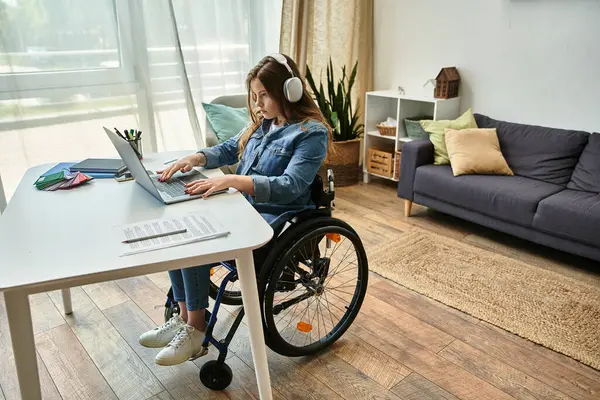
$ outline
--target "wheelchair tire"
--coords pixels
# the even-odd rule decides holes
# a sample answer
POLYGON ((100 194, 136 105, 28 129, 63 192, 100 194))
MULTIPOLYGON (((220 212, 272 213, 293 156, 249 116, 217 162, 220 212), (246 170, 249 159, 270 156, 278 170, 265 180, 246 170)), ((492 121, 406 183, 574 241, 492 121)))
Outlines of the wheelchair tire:
POLYGON ((335 218, 323 217, 300 224, 301 232, 295 232, 293 240, 282 243, 282 248, 271 267, 261 272, 260 291, 266 340, 271 349, 282 355, 294 357, 313 354, 331 345, 342 336, 352 323, 359 311, 368 287, 368 262, 362 242, 354 230, 346 223, 335 218), (325 237, 327 245, 331 243, 330 236, 343 243, 347 239, 356 256, 356 282, 353 293, 348 293, 339 289, 353 286, 347 285, 353 278, 340 285, 337 277, 329 290, 327 286, 336 274, 349 271, 345 265, 339 270, 350 248, 343 254, 332 275, 330 270, 332 259, 336 249, 327 258, 327 246, 323 254, 319 247, 325 237), (307 302, 308 320, 312 311, 314 318, 320 310, 327 308, 329 313, 327 321, 321 316, 306 323, 306 312, 299 314, 291 308, 302 304, 300 311, 307 302), (294 341, 297 330, 301 332, 299 338, 306 338, 303 344, 294 341), (307 292, 296 297, 289 298, 298 288, 307 292), (313 340, 312 331, 316 322, 319 337, 313 340), (333 322, 335 314, 342 314, 337 323, 333 322), (341 293, 352 297, 351 300, 343 299, 341 293), (296 264, 297 260, 303 260, 304 267, 299 267, 300 263, 296 264), (321 320, 324 333, 321 336, 321 320), (295 271, 290 279, 291 268, 295 271), (332 303, 336 309, 332 314, 332 303), (286 313, 290 321, 284 320, 286 313), (331 319, 331 329, 327 327, 331 319), (316 310, 310 310, 311 304, 316 310), (276 300, 276 295, 282 298, 276 300))
POLYGON ((226 364, 217 360, 210 360, 201 367, 199 374, 200 379, 204 386, 213 390, 223 390, 231 384, 233 377, 232 369, 226 364))

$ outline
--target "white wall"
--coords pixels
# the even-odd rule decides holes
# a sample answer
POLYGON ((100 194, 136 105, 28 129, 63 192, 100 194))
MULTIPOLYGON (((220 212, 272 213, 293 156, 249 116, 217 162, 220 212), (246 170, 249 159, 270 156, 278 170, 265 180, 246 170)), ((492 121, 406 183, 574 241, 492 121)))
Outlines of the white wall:
POLYGON ((600 131, 600 0, 375 0, 374 27, 374 83, 376 89, 389 89, 401 84, 408 93, 432 93, 432 89, 423 90, 422 86, 428 78, 435 78, 441 67, 456 66, 461 74, 461 111, 473 106, 475 112, 486 114, 497 119, 556 127, 600 131))

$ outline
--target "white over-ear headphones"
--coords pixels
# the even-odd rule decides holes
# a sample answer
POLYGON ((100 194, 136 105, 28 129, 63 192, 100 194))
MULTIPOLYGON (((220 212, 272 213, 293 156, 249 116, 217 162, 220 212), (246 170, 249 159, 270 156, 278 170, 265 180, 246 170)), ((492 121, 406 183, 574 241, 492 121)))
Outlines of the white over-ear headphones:
POLYGON ((284 95, 287 100, 292 103, 298 102, 302 97, 303 93, 303 89, 302 82, 300 78, 295 76, 292 70, 288 64, 286 59, 284 55, 277 53, 269 55, 273 58, 278 62, 286 67, 292 77, 287 79, 284 83, 283 90, 284 95))

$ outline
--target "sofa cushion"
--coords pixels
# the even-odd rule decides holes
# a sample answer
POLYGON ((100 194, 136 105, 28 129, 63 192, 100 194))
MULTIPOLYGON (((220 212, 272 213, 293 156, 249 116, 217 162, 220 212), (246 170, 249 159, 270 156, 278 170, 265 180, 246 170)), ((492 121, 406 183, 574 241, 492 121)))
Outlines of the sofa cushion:
POLYGON ((600 227, 600 194, 575 190, 566 189, 544 199, 540 203, 533 222, 533 227, 556 235, 561 236, 584 243, 600 246, 600 236, 598 227, 600 227))
POLYGON ((515 223, 525 226, 531 226, 538 203, 545 198, 564 189, 562 186, 518 176, 466 175, 454 177, 450 166, 425 165, 418 168, 415 175, 414 192, 421 194, 458 206, 506 221, 515 223))
POLYGON ((581 190, 591 192, 600 193, 600 134, 598 133, 589 136, 589 140, 578 162, 567 186, 570 189, 581 190))
POLYGON ((496 128, 500 144, 500 148, 512 171, 517 175, 540 180, 550 183, 564 185, 568 183, 578 161, 588 141, 590 134, 582 131, 559 129, 499 121, 483 115, 475 114, 476 123, 479 128, 496 128))
POLYGON ((450 163, 445 142, 445 130, 448 128, 460 130, 460 129, 477 128, 472 110, 470 108, 455 120, 421 120, 420 123, 421 127, 429 134, 429 138, 434 146, 434 163, 441 165, 450 163))
POLYGON ((462 130, 446 129, 446 135, 445 140, 451 166, 454 176, 474 174, 501 175, 514 175, 508 166, 500 150, 496 129, 475 128, 462 130))

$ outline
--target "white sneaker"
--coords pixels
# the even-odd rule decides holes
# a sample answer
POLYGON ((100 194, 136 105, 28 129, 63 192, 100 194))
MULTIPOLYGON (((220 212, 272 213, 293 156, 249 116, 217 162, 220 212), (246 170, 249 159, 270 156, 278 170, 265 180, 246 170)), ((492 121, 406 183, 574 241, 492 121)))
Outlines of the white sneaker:
POLYGON ((203 348, 202 344, 204 339, 204 332, 198 330, 193 327, 186 324, 184 327, 179 330, 177 334, 169 344, 157 354, 155 360, 156 364, 163 366, 168 366, 180 364, 188 360, 197 358, 207 353, 207 350, 203 348))
POLYGON ((142 334, 139 339, 139 342, 142 346, 150 348, 161 348, 167 346, 172 339, 176 336, 177 332, 183 328, 186 324, 184 320, 176 313, 171 319, 160 326, 142 334))

